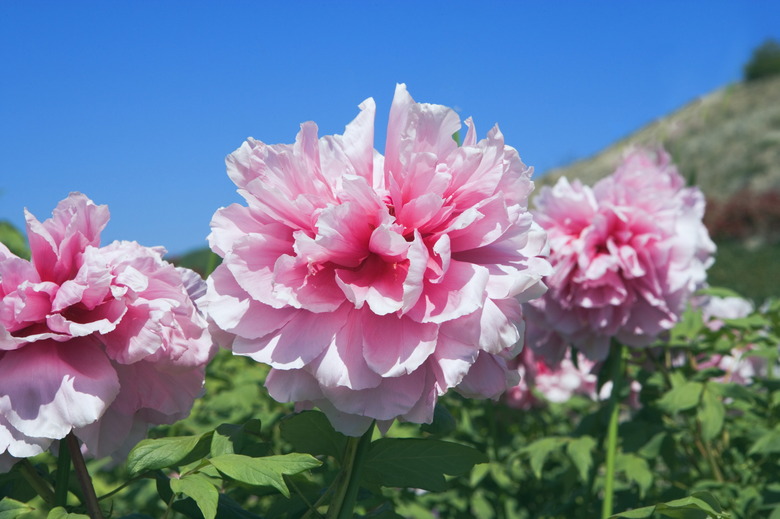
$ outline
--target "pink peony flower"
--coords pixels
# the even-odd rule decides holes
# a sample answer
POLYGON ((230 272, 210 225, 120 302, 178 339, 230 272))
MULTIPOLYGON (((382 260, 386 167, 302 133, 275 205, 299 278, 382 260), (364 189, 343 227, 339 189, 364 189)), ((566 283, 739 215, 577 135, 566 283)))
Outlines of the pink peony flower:
POLYGON ((341 432, 358 436, 373 420, 430 422, 437 396, 460 385, 466 393, 491 396, 506 389, 506 359, 515 356, 523 333, 520 303, 544 292, 541 278, 551 270, 544 258, 546 238, 526 209, 532 174, 496 127, 479 143, 470 118, 462 147, 451 138, 462 126, 455 112, 443 106, 415 103, 402 84, 397 87, 390 112, 385 158, 373 149, 375 104, 371 98, 361 104, 361 112, 342 134, 318 138, 315 123, 304 123, 294 145, 268 145, 251 138, 227 159, 228 172, 248 206, 234 205, 218 210, 212 221, 211 248, 225 259, 208 280, 208 313, 218 327, 232 335, 232 352, 272 366, 266 384, 271 396, 281 402, 298 402, 300 407, 318 405, 341 432))
POLYGON ((32 260, 20 259, 0 244, 0 463, 7 467, 9 459, 29 457, 39 453, 72 431, 83 441, 90 454, 97 457, 113 454, 121 457, 144 436, 149 424, 171 423, 186 416, 203 387, 205 366, 214 351, 204 316, 197 310, 187 291, 197 292, 205 284, 196 274, 176 268, 162 259, 163 249, 143 247, 133 242, 117 242, 99 248, 99 236, 109 217, 107 206, 97 206, 83 194, 73 193, 59 204, 50 219, 41 223, 28 213, 27 224, 32 260))
POLYGON ((592 189, 577 182, 570 183, 562 177, 553 188, 544 188, 536 198, 534 216, 548 233, 554 274, 545 280, 550 288, 544 298, 525 305, 528 318, 538 322, 528 344, 552 363, 562 359, 566 345, 574 346, 595 361, 606 358, 612 336, 632 347, 646 346, 675 324, 690 296, 704 282, 715 248, 702 222, 705 201, 698 188, 687 188, 666 152, 637 149, 630 152, 612 175, 599 181, 592 189))

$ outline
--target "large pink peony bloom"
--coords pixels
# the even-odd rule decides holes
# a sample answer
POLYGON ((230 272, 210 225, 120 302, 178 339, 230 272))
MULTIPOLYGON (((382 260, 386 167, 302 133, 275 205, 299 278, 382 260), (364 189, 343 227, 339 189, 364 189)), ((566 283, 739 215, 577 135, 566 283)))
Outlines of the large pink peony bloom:
POLYGON ((443 106, 415 103, 403 85, 398 85, 390 112, 385 158, 373 149, 375 103, 369 98, 344 134, 318 138, 315 123, 304 123, 294 145, 269 145, 250 139, 227 159, 228 173, 249 206, 234 205, 219 210, 212 220, 211 248, 225 260, 208 280, 208 311, 215 324, 232 335, 232 350, 272 366, 266 384, 271 396, 280 401, 319 406, 341 432, 358 435, 374 420, 388 421, 398 418, 420 423, 430 421, 437 396, 459 385, 465 393, 493 397, 506 389, 507 359, 516 355, 522 334, 521 303, 544 292, 541 278, 551 270, 543 257, 547 241, 527 210, 531 171, 505 142, 497 126, 479 143, 471 119, 462 147, 451 138, 462 126, 455 112, 443 106))
POLYGON ((665 152, 638 149, 629 153, 614 173, 591 188, 561 178, 554 187, 543 189, 535 200, 535 218, 548 233, 554 274, 546 280, 550 288, 544 298, 526 305, 527 317, 537 322, 529 343, 552 364, 562 358, 567 345, 572 345, 594 360, 606 358, 612 336, 628 346, 644 347, 674 325, 693 291, 703 283, 715 249, 702 222, 705 201, 698 188, 688 188, 665 152))
POLYGON ((195 294, 203 283, 196 274, 176 268, 161 259, 162 249, 145 248, 133 242, 117 242, 99 248, 99 236, 109 217, 108 208, 96 205, 83 194, 73 193, 55 208, 52 218, 41 223, 28 213, 27 224, 32 260, 20 259, 0 243, 0 464, 7 466, 11 457, 22 458, 38 454, 73 431, 93 456, 123 455, 144 436, 150 424, 171 423, 188 415, 194 399, 202 391, 205 365, 214 351, 206 321, 193 304, 188 290, 195 294))

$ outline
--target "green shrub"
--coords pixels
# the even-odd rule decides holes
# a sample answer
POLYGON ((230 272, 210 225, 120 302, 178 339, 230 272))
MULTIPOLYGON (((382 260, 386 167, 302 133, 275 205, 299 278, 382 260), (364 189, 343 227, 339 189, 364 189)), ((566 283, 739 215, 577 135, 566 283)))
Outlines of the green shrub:
POLYGON ((746 81, 751 81, 780 74, 780 43, 773 39, 769 39, 755 49, 751 58, 744 68, 744 77, 746 81))

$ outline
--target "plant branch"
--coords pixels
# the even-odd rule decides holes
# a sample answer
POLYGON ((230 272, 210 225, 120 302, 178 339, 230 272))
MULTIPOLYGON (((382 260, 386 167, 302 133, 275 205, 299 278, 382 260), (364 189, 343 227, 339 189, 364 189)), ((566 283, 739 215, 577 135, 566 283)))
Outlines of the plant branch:
POLYGON ((67 441, 59 441, 59 450, 57 464, 54 506, 66 506, 70 483, 71 461, 71 454, 67 441))
POLYGON ((359 488, 362 471, 372 438, 374 426, 374 421, 360 438, 349 437, 345 452, 344 462, 342 468, 340 484, 333 502, 332 502, 327 515, 328 519, 348 519, 352 518, 359 488))
POLYGON ((84 495, 84 505, 86 506, 90 519, 103 519, 103 517, 95 491, 83 457, 80 448, 79 441, 71 431, 66 438, 67 443, 79 484, 84 495))
POLYGON ((48 482, 39 475, 28 459, 22 459, 16 466, 24 478, 36 492, 46 503, 51 504, 55 503, 55 494, 48 482))
POLYGON ((609 418, 607 433, 606 475, 602 513, 602 519, 607 519, 613 515, 614 482, 615 476, 615 467, 617 451, 619 407, 619 397, 622 387, 623 369, 624 365, 622 345, 615 342, 612 346, 611 373, 610 378, 613 384, 610 397, 608 402, 609 418))

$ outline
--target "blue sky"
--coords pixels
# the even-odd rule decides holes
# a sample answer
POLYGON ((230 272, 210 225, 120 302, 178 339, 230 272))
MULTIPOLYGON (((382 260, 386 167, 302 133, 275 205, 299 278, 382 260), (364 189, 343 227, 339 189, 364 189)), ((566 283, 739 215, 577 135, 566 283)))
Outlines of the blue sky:
POLYGON ((384 129, 395 83, 405 82, 415 100, 454 106, 464 119, 473 115, 480 137, 495 123, 538 175, 551 168, 591 154, 649 122, 717 88, 738 80, 752 50, 770 36, 780 40, 780 2, 769 0, 531 2, 527 1, 403 1, 204 2, 196 1, 51 2, 0 0, 0 217, 22 227, 24 206, 43 220, 69 191, 82 191, 98 203, 108 204, 112 214, 103 242, 123 239, 164 246, 174 254, 204 245, 211 216, 218 207, 241 201, 225 173, 224 158, 250 136, 269 143, 292 142, 301 122, 314 120, 323 134, 338 133, 358 113, 357 104, 372 96, 378 103, 377 148, 383 149, 384 129))

